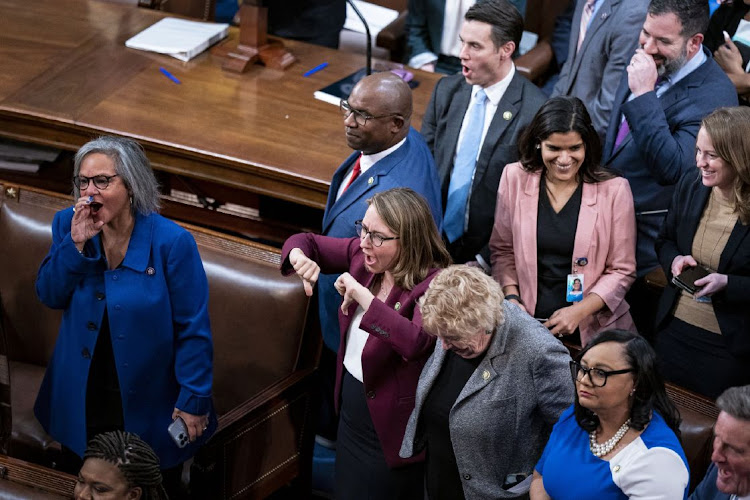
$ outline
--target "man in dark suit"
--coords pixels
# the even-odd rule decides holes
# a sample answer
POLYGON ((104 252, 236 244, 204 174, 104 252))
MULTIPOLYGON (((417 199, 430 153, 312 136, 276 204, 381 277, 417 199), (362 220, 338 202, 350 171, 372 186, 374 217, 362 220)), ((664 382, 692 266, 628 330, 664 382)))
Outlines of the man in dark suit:
POLYGON ((638 226, 637 269, 639 278, 658 266, 654 244, 659 229, 671 201, 675 185, 684 173, 695 168, 695 140, 702 118, 718 107, 738 105, 736 93, 730 81, 702 45, 703 34, 708 25, 708 6, 705 0, 652 0, 639 39, 640 45, 625 71, 616 94, 604 149, 604 164, 620 172, 629 180, 634 198, 638 226))
POLYGON ((640 30, 646 15, 648 0, 578 0, 572 22, 567 52, 569 55, 560 72, 559 79, 552 92, 552 96, 567 95, 578 97, 585 103, 598 134, 603 138, 606 132, 614 100, 614 96, 620 82, 623 70, 629 62, 638 40, 640 30))
POLYGON ((511 58, 520 40, 523 29, 523 21, 518 11, 505 0, 480 0, 467 11, 460 33, 462 74, 442 78, 436 85, 424 117, 421 131, 435 158, 442 187, 442 198, 445 206, 444 233, 452 257, 456 263, 479 260, 480 264, 490 262, 488 244, 493 225, 497 191, 503 167, 518 160, 517 140, 521 131, 531 120, 546 98, 540 90, 517 73, 511 58))
POLYGON ((637 264, 637 279, 626 297, 638 330, 648 337, 652 336, 658 298, 645 281, 645 275, 659 266, 655 250, 655 241, 673 196, 675 186, 682 175, 695 168, 695 142, 702 118, 718 107, 738 105, 737 96, 733 85, 702 45, 703 35, 708 26, 709 10, 705 0, 652 0, 639 37, 639 45, 623 75, 614 98, 603 154, 603 165, 621 173, 630 183, 635 206, 638 233, 636 254, 637 264))
MULTIPOLYGON (((349 98, 341 102, 347 145, 355 150, 335 172, 330 187, 322 227, 322 235, 341 238, 356 236, 355 221, 362 219, 368 206, 366 200, 375 193, 397 187, 409 187, 426 198, 438 228, 442 225, 442 211, 439 183, 434 162, 427 146, 419 133, 410 126, 412 110, 412 93, 407 83, 388 71, 365 77, 354 88, 349 98)), ((338 308, 341 304, 341 297, 333 286, 338 275, 321 275, 318 281, 319 306, 322 334, 326 344, 320 369, 330 368, 335 376, 335 355, 339 346, 338 308), (327 367, 325 360, 331 361, 327 367)), ((322 430, 332 438, 336 429, 322 430)), ((323 397, 332 397, 333 386, 323 397)))
POLYGON ((690 497, 690 500, 738 500, 750 498, 750 386, 728 388, 715 402, 721 411, 715 426, 712 459, 712 464, 703 480, 690 497))

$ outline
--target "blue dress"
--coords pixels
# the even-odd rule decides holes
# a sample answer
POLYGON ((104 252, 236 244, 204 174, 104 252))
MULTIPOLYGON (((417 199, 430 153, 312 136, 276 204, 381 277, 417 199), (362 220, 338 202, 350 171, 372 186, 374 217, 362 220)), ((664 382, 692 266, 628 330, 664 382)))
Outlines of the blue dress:
POLYGON ((650 423, 639 437, 623 448, 608 462, 593 455, 589 448, 589 434, 578 425, 571 405, 561 416, 554 428, 536 469, 543 477, 544 489, 553 500, 584 500, 658 498, 671 499, 687 498, 689 483, 688 463, 677 437, 658 412, 654 412, 650 423))

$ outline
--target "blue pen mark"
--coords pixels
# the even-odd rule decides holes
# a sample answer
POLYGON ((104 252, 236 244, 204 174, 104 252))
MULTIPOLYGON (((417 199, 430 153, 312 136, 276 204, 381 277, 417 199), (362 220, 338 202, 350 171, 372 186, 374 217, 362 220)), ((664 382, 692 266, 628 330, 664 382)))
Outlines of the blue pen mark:
POLYGON ((328 66, 328 62, 324 62, 309 70, 303 74, 303 77, 308 77, 315 73, 324 69, 328 66))
POLYGON ((176 84, 181 84, 181 81, 164 68, 160 66, 160 72, 169 79, 176 84))

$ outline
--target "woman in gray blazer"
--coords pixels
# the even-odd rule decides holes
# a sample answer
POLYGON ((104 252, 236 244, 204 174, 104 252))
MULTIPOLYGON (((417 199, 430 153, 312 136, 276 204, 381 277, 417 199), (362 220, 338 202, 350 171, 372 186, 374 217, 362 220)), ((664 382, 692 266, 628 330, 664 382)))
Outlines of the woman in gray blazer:
POLYGON ((569 373, 570 357, 565 347, 540 324, 515 305, 504 300, 500 285, 477 269, 466 266, 451 266, 435 277, 420 302, 424 330, 439 337, 434 352, 425 365, 418 383, 415 408, 409 420, 400 453, 405 459, 426 449, 426 485, 430 500, 461 499, 515 498, 527 495, 534 466, 541 453, 552 426, 562 412, 573 400, 573 388, 569 373))

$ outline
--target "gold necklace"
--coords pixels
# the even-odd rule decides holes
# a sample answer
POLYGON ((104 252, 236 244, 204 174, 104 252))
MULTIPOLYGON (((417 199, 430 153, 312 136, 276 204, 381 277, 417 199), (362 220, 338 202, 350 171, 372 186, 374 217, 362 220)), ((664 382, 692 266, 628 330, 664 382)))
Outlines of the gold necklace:
MULTIPOLYGON (((711 266, 717 248, 728 228, 736 223, 736 218, 732 217, 725 223, 720 235, 717 239, 710 255, 709 260, 706 260, 704 250, 704 243, 708 226, 711 219, 711 215, 714 209, 714 204, 718 205, 719 204, 715 199, 716 194, 712 189, 708 204, 706 218, 706 222, 703 227, 703 231, 701 235, 701 240, 699 245, 700 255, 699 262, 700 262, 707 266, 711 266)), ((719 205, 718 210, 720 216, 721 208, 719 205)))

